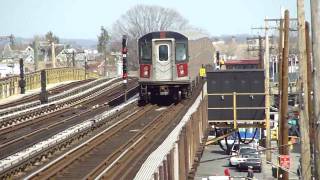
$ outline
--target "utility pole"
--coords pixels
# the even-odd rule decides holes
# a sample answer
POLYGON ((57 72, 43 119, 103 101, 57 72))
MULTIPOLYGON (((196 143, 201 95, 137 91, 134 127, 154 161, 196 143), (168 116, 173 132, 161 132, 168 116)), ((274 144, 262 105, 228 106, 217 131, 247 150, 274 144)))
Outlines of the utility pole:
MULTIPOLYGON (((283 33, 284 31, 283 16, 281 11, 281 16, 279 28, 279 37, 278 54, 278 102, 279 106, 278 111, 279 116, 278 123, 278 144, 279 146, 284 143, 282 143, 282 131, 281 120, 282 122, 281 115, 281 108, 282 90, 282 66, 283 62, 282 58, 283 54, 283 33)), ((281 150, 281 148, 279 148, 279 153, 281 150)))
POLYGON ((39 41, 37 37, 35 37, 35 38, 32 45, 33 46, 34 54, 34 71, 37 71, 38 69, 38 61, 39 55, 38 57, 39 52, 38 54, 39 46, 39 41))
POLYGON ((52 57, 51 56, 52 63, 52 67, 55 68, 56 66, 56 61, 55 52, 55 48, 56 46, 60 46, 64 44, 55 44, 54 41, 49 41, 51 42, 43 41, 45 42, 40 42, 39 46, 46 47, 51 47, 51 51, 52 57))
POLYGON ((309 35, 310 29, 310 27, 308 22, 306 20, 305 25, 305 32, 306 42, 306 46, 307 72, 307 82, 308 92, 307 96, 308 100, 308 110, 309 122, 310 132, 310 136, 311 146, 313 143, 313 121, 313 108, 312 97, 311 99, 313 86, 312 83, 312 69, 311 56, 310 37, 310 33, 309 35))
POLYGON ((259 38, 259 54, 260 68, 263 69, 264 68, 264 64, 263 61, 264 63, 263 58, 263 46, 262 45, 263 39, 259 34, 258 40, 259 38))
POLYGON ((299 63, 300 69, 299 67, 300 80, 301 86, 299 83, 300 91, 299 111, 300 119, 300 127, 301 149, 301 162, 302 172, 301 177, 306 180, 311 179, 311 168, 310 144, 309 133, 308 100, 307 96, 308 92, 307 81, 307 74, 306 51, 305 28, 305 17, 304 4, 304 0, 297 0, 297 6, 298 28, 298 36, 299 58, 299 63))
POLYGON ((108 59, 105 54, 104 59, 104 74, 103 72, 104 76, 107 76, 107 63, 108 59))
MULTIPOLYGON (((253 40, 256 41, 254 40, 258 40, 258 45, 259 43, 258 47, 259 45, 258 49, 255 47, 248 47, 247 51, 258 51, 259 53, 258 52, 259 58, 259 68, 264 69, 264 60, 263 55, 264 57, 263 41, 265 38, 260 36, 260 35, 257 37, 253 37, 247 38, 247 43, 253 40)), ((266 28, 261 28, 264 29, 266 28)))
POLYGON ((76 52, 74 50, 71 52, 63 52, 62 54, 70 55, 71 53, 72 57, 72 67, 75 68, 76 67, 75 58, 76 53, 77 54, 81 54, 86 53, 84 51, 76 52))
MULTIPOLYGON (((280 113, 281 118, 280 125, 281 128, 279 133, 281 138, 280 145, 280 155, 289 155, 289 151, 287 146, 288 142, 288 116, 287 118, 288 112, 288 67, 289 45, 289 11, 287 10, 285 11, 284 30, 284 46, 281 61, 282 61, 282 65, 281 88, 281 102, 280 109, 281 115, 280 113)), ((289 175, 287 171, 280 169, 278 176, 278 179, 287 180, 289 179, 289 175)))
MULTIPOLYGON (((308 22, 306 20, 305 25, 305 30, 306 46, 307 72, 307 84, 308 90, 307 88, 308 95, 307 93, 308 104, 308 108, 309 126, 310 130, 309 132, 311 155, 311 161, 313 165, 314 159, 313 153, 314 151, 314 130, 313 115, 313 111, 312 92, 313 87, 312 82, 312 68, 311 57, 310 36, 309 31, 310 33, 310 27, 308 22)), ((314 177, 314 169, 311 169, 312 172, 311 172, 314 177)))
POLYGON ((311 6, 310 4, 311 10, 311 15, 312 47, 313 63, 314 71, 313 75, 314 89, 314 98, 313 96, 314 104, 314 121, 313 119, 315 130, 314 128, 315 134, 315 151, 314 149, 315 156, 314 154, 315 160, 315 166, 316 172, 315 177, 320 177, 320 141, 319 143, 320 135, 320 125, 319 127, 320 121, 320 82, 319 84, 320 76, 320 30, 319 26, 320 22, 320 4, 319 0, 310 0, 311 6))
POLYGON ((55 51, 55 45, 53 41, 51 43, 51 48, 52 62, 52 67, 55 68, 56 68, 56 64, 55 51))
MULTIPOLYGON (((265 74, 265 88, 266 95, 265 93, 266 100, 265 104, 266 108, 265 110, 266 126, 266 132, 267 130, 266 137, 266 148, 270 148, 271 146, 271 140, 270 121, 270 98, 269 93, 270 95, 269 82, 270 84, 269 75, 269 62, 270 64, 269 55, 269 42, 268 27, 268 23, 269 22, 265 21, 265 58, 264 62, 265 74)), ((266 159, 267 161, 271 161, 272 156, 271 151, 267 151, 266 154, 266 159)))

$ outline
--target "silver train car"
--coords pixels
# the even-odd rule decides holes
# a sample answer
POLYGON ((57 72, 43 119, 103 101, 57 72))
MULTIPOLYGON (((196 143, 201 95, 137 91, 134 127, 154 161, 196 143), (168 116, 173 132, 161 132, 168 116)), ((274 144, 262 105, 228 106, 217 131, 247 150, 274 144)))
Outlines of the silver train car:
POLYGON ((143 36, 138 40, 139 54, 139 70, 140 74, 139 81, 139 90, 140 100, 148 103, 154 97, 164 96, 166 98, 173 98, 176 102, 191 95, 191 83, 188 71, 189 56, 188 53, 188 38, 180 33, 169 31, 162 31, 160 32, 152 32, 143 36))

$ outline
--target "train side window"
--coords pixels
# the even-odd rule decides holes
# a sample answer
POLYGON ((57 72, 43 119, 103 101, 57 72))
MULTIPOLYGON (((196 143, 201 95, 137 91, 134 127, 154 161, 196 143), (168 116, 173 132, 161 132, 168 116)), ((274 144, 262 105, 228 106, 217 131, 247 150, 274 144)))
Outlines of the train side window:
POLYGON ((151 60, 151 56, 152 52, 151 52, 152 50, 151 43, 143 43, 141 46, 141 50, 140 55, 142 60, 149 60, 149 61, 151 60))
POLYGON ((168 59, 168 45, 159 45, 159 61, 167 61, 168 59))
POLYGON ((176 43, 176 61, 182 61, 186 60, 186 44, 184 43, 176 43))

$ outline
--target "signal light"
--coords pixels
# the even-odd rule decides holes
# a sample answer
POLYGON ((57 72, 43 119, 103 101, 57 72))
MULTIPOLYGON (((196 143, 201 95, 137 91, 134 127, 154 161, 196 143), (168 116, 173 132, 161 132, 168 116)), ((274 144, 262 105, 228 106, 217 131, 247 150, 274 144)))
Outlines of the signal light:
POLYGON ((127 51, 128 53, 127 44, 127 38, 124 34, 122 41, 122 52, 123 68, 123 74, 122 78, 125 80, 126 80, 128 76, 127 73, 127 51))

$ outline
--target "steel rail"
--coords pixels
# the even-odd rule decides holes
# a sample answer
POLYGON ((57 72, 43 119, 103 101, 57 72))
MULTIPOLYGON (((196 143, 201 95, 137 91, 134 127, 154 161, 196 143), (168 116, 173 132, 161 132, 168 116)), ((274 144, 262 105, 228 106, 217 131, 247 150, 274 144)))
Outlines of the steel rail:
POLYGON ((154 109, 155 106, 149 105, 138 110, 112 125, 99 133, 93 137, 81 144, 67 152, 61 156, 56 160, 48 164, 44 167, 26 177, 25 179, 48 179, 54 176, 67 167, 72 163, 91 151, 105 141, 113 136, 122 129, 127 126, 132 122, 136 120, 146 113, 154 109))

